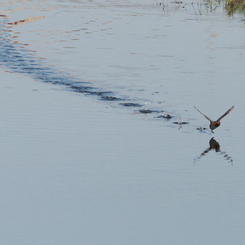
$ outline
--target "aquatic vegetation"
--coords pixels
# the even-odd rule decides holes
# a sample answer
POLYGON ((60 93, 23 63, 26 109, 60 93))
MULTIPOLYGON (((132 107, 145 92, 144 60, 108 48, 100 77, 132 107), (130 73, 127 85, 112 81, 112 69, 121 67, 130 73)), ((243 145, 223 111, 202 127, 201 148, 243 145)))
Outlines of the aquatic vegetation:
POLYGON ((226 11, 229 15, 233 15, 235 13, 240 13, 245 14, 245 0, 226 0, 225 5, 225 9, 226 11))
POLYGON ((245 14, 245 0, 211 0, 206 0, 206 5, 209 6, 210 10, 211 10, 216 6, 220 6, 218 5, 224 6, 224 9, 228 15, 232 15, 236 13, 240 13, 245 14))
POLYGON ((157 117, 156 118, 170 119, 174 116, 169 115, 168 113, 164 112, 164 114, 157 117))
POLYGON ((124 103, 120 103, 120 105, 127 107, 142 107, 142 105, 138 103, 126 102, 124 103))
POLYGON ((163 8, 164 10, 168 9, 169 10, 171 9, 178 10, 182 9, 187 10, 190 5, 194 10, 195 14, 197 14, 201 15, 205 12, 215 12, 218 8, 222 8, 228 15, 232 15, 236 13, 245 14, 245 0, 196 0, 198 1, 188 2, 190 3, 179 1, 173 1, 169 3, 164 2, 160 4, 163 8))

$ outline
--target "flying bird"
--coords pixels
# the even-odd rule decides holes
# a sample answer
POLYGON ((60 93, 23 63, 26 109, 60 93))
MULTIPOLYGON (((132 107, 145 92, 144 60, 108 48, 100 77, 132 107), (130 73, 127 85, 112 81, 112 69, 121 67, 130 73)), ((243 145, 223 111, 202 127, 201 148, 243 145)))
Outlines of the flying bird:
POLYGON ((210 128, 213 133, 213 130, 220 126, 221 122, 220 123, 221 119, 222 119, 231 112, 234 108, 234 106, 233 106, 219 118, 215 121, 213 121, 208 117, 205 115, 194 106, 194 108, 208 120, 210 121, 210 128))

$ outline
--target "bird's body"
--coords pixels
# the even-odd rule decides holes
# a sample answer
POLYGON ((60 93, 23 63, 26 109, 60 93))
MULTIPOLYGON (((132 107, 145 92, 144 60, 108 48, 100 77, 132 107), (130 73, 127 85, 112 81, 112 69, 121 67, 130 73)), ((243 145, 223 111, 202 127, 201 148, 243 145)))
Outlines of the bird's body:
POLYGON ((210 118, 205 115, 194 106, 197 111, 201 114, 208 120, 210 121, 210 128, 212 131, 213 133, 213 130, 220 126, 221 122, 220 123, 221 119, 222 119, 231 112, 234 108, 234 106, 233 106, 219 118, 215 121, 211 120, 210 118))

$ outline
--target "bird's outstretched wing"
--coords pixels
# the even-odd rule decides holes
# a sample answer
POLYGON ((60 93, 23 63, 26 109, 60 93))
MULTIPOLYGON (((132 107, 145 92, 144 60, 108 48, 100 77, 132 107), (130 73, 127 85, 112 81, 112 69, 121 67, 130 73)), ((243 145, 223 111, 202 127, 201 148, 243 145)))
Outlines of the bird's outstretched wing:
POLYGON ((234 108, 234 106, 232 106, 229 110, 222 115, 217 121, 219 122, 222 118, 229 114, 234 108))
POLYGON ((208 120, 211 122, 213 121, 208 117, 205 115, 194 106, 195 109, 208 120))

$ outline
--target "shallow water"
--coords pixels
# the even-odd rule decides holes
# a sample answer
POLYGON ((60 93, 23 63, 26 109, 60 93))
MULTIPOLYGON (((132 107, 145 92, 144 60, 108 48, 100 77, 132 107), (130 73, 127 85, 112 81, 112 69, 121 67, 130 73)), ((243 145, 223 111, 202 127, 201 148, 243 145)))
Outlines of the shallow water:
POLYGON ((243 94, 244 84, 244 24, 239 16, 228 17, 221 7, 211 11, 203 6, 187 4, 181 5, 168 3, 165 8, 154 1, 63 1, 4 2, 0 4, 2 10, 11 11, 2 21, 0 56, 2 80, 1 87, 1 171, 1 240, 6 244, 211 244, 244 244, 244 167, 242 127, 244 123, 241 112, 245 103, 243 94), (209 130, 197 130, 198 127, 208 127, 208 121, 194 109, 194 105, 210 117, 216 119, 234 104, 236 109, 223 120, 221 126, 212 135, 209 130), (42 17, 20 25, 7 24, 26 18, 42 17), (219 144, 219 151, 209 150, 210 143, 219 144), (164 112, 174 117, 170 119, 159 118, 164 112), (180 116, 187 124, 179 125, 180 116), (145 109, 153 113, 139 113, 145 109), (239 122, 234 128, 234 121, 239 122))

